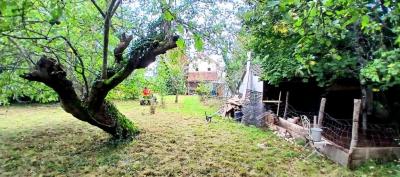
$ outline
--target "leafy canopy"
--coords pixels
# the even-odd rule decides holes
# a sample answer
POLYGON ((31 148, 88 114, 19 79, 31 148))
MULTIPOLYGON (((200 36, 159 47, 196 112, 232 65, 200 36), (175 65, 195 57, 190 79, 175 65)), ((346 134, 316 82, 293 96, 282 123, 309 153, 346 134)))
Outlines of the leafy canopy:
POLYGON ((253 50, 263 68, 263 76, 270 84, 277 84, 282 81, 301 77, 304 81, 315 79, 321 85, 330 84, 336 80, 345 78, 358 79, 362 83, 367 83, 381 89, 385 89, 394 85, 399 85, 400 63, 399 57, 400 31, 399 23, 400 5, 397 1, 388 1, 326 0, 310 1, 294 0, 286 1, 249 1, 252 8, 241 16, 244 23, 245 33, 248 39, 245 43, 248 49, 253 50))

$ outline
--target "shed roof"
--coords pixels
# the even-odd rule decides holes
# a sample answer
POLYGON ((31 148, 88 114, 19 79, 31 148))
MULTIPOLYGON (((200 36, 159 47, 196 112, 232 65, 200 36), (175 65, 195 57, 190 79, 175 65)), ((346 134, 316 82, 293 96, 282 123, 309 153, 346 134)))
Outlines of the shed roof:
POLYGON ((187 81, 192 82, 199 81, 197 82, 206 81, 217 81, 218 79, 218 75, 216 71, 212 71, 208 72, 189 72, 188 75, 187 81))

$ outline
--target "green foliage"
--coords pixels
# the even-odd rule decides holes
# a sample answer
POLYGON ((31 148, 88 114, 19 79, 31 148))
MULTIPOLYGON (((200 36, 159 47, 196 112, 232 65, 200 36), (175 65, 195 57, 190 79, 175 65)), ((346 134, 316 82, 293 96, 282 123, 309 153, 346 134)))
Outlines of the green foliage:
POLYGON ((383 51, 378 51, 376 55, 378 59, 372 60, 374 61, 369 62, 367 66, 361 70, 361 74, 367 79, 371 81, 374 86, 379 87, 381 88, 379 89, 385 89, 392 86, 400 84, 400 49, 398 48, 393 50, 387 51, 381 50, 383 51))
POLYGON ((194 45, 196 50, 198 51, 202 51, 203 49, 204 44, 202 38, 199 34, 195 34, 194 37, 194 45))
MULTIPOLYGON (((103 37, 101 31, 103 24, 98 22, 104 21, 97 10, 90 1, 79 2, 51 0, 30 0, 16 1, 0 0, 0 52, 0 70, 3 70, 0 75, 0 85, 7 84, 7 88, 2 87, 1 100, 2 104, 12 101, 19 97, 23 96, 28 97, 32 100, 43 103, 55 101, 59 98, 54 91, 43 85, 35 82, 28 82, 19 78, 19 75, 28 72, 40 57, 44 55, 54 58, 63 65, 68 77, 73 83, 78 93, 81 94, 84 87, 82 70, 86 70, 85 74, 88 82, 94 81, 98 76, 98 72, 95 71, 101 67, 101 52, 102 46, 98 45, 98 41, 102 41, 103 37), (59 36, 63 36, 69 41, 76 50, 79 56, 74 53, 72 48, 59 36), (80 65, 78 56, 82 59, 83 65, 80 65)), ((113 32, 110 36, 110 45, 115 47, 118 42, 117 34, 113 32)), ((106 5, 99 1, 100 6, 106 5)))
POLYGON ((10 72, 6 71, 0 74, 0 105, 7 105, 13 102, 22 101, 26 101, 44 103, 48 103, 58 101, 58 97, 56 93, 52 90, 43 84, 35 82, 29 83, 25 80, 19 77, 15 77, 15 73, 10 72))
POLYGON ((391 3, 379 4, 384 1, 302 1, 249 1, 253 8, 241 15, 245 28, 243 36, 250 39, 244 42, 247 48, 253 51, 263 67, 263 78, 273 85, 282 81, 300 77, 305 81, 312 79, 316 80, 321 85, 328 85, 338 79, 347 78, 357 79, 382 88, 398 85, 398 55, 399 45, 395 43, 399 38, 399 27, 400 17, 399 4, 391 3))
POLYGON ((185 41, 181 38, 179 38, 176 42, 177 46, 181 49, 184 49, 185 47, 185 41))
POLYGON ((195 90, 196 93, 202 97, 205 97, 210 95, 211 91, 211 86, 209 84, 203 83, 199 83, 195 90))
POLYGON ((174 20, 174 17, 170 11, 166 11, 163 15, 163 16, 165 20, 170 21, 174 20))
POLYGON ((233 50, 232 56, 230 60, 226 60, 226 80, 230 89, 233 93, 236 92, 239 87, 239 84, 246 69, 247 54, 243 47, 239 46, 233 50))
POLYGON ((150 82, 145 78, 145 74, 146 70, 145 69, 141 69, 135 71, 132 76, 125 80, 119 85, 110 92, 107 96, 108 99, 114 99, 112 100, 119 99, 137 99, 141 96, 143 88, 150 82))
POLYGON ((154 84, 154 90, 158 92, 162 96, 170 94, 174 94, 178 93, 181 94, 185 92, 185 85, 186 79, 185 77, 184 68, 187 63, 185 55, 183 50, 179 49, 168 51, 165 55, 161 56, 157 64, 157 74, 156 78, 152 81, 154 84))

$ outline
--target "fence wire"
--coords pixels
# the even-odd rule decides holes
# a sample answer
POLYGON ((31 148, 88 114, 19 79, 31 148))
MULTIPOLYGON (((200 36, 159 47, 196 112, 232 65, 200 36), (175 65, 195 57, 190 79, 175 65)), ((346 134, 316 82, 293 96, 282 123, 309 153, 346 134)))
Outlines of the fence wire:
MULTIPOLYGON (((399 125, 393 124, 384 124, 368 123, 366 129, 363 129, 361 125, 359 125, 358 136, 358 147, 400 147, 400 131, 399 125)), ((348 149, 350 146, 352 135, 352 119, 341 119, 335 118, 324 112, 324 117, 322 123, 323 137, 332 142, 338 145, 348 149)), ((318 115, 318 112, 307 112, 297 111, 292 105, 288 105, 286 114, 286 118, 292 118, 299 117, 303 115, 307 116, 310 120, 310 123, 314 124, 313 119, 314 116, 318 115)), ((273 113, 277 114, 278 104, 275 103, 271 104, 271 103, 266 105, 267 110, 271 110, 273 113)), ((279 105, 279 110, 278 114, 280 118, 284 116, 285 103, 279 105)))

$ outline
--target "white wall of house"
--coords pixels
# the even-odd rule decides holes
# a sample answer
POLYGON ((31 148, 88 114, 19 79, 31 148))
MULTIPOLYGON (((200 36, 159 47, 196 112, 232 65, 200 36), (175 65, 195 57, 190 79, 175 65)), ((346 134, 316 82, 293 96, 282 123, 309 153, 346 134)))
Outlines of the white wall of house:
POLYGON ((189 72, 198 72, 217 71, 217 64, 213 62, 201 60, 194 60, 196 61, 192 61, 189 65, 189 72))

